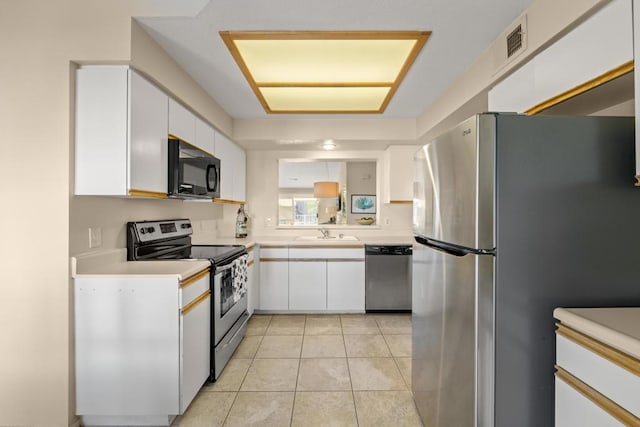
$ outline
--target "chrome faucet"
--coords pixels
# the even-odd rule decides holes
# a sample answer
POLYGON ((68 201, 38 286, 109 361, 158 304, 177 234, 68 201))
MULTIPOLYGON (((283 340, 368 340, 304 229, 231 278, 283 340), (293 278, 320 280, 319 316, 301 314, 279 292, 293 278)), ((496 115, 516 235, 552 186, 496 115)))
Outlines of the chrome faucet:
POLYGON ((324 239, 329 238, 329 230, 323 227, 318 229, 322 234, 322 238, 324 239))

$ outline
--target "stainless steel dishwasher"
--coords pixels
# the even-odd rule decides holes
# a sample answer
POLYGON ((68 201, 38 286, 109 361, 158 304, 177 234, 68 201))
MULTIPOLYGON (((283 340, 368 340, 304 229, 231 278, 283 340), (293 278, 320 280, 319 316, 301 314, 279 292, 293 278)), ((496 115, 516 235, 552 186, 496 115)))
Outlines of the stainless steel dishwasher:
POLYGON ((365 302, 365 308, 366 312, 385 311, 411 311, 412 299, 411 277, 412 273, 412 245, 365 245, 365 281, 366 285, 365 302))

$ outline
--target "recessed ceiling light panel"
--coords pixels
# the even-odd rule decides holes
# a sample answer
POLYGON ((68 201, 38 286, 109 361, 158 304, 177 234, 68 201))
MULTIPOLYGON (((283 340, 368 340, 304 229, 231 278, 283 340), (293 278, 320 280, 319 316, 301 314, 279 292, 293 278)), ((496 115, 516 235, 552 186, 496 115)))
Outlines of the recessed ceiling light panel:
POLYGON ((267 113, 382 113, 411 65, 428 39, 430 32, 415 32, 392 31, 388 32, 220 32, 221 36, 267 113))

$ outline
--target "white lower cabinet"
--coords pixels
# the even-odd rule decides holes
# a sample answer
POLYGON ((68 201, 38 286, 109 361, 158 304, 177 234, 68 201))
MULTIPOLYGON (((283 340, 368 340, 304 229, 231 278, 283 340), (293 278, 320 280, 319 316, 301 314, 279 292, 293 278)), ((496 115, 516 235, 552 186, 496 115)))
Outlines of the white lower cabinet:
POLYGON ((365 311, 365 268, 364 261, 359 260, 347 261, 333 261, 329 260, 327 263, 327 310, 332 311, 365 311))
POLYGON ((555 378, 555 426, 560 427, 616 427, 624 425, 582 394, 559 378, 555 378))
POLYGON ((281 311, 289 309, 288 282, 289 278, 288 273, 289 264, 288 260, 282 261, 273 261, 261 259, 260 266, 260 309, 265 310, 279 310, 281 311))
POLYGON ((560 427, 567 427, 640 425, 640 372, 638 359, 602 343, 595 338, 577 331, 561 322, 556 332, 555 414, 555 426, 560 427))
POLYGON ((364 247, 343 246, 325 247, 292 245, 288 247, 265 247, 260 249, 260 310, 271 311, 299 311, 320 312, 324 311, 343 312, 364 312, 365 306, 364 247))
POLYGON ((310 310, 314 311, 327 309, 327 262, 323 260, 321 261, 289 261, 289 310, 310 310))
POLYGON ((209 376, 210 334, 210 285, 208 272, 204 271, 181 282, 174 277, 96 277, 76 278, 74 283, 76 410, 85 425, 169 425, 173 416, 183 413, 209 376))
MULTIPOLYGON (((180 335, 181 339, 180 348, 181 373, 180 386, 180 414, 184 413, 210 374, 210 327, 211 299, 210 294, 203 293, 199 300, 192 301, 192 305, 182 309, 180 320, 181 328, 180 335)), ((209 282, 209 276, 206 276, 206 281, 209 282)))

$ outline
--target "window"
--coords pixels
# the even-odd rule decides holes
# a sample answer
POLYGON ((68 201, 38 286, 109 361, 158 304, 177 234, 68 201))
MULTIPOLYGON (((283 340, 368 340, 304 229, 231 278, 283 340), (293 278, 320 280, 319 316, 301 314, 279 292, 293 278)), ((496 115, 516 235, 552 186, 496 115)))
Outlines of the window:
POLYGON ((298 194, 285 195, 281 194, 279 201, 280 212, 279 217, 279 225, 318 225, 318 200, 308 195, 296 195, 298 194))

